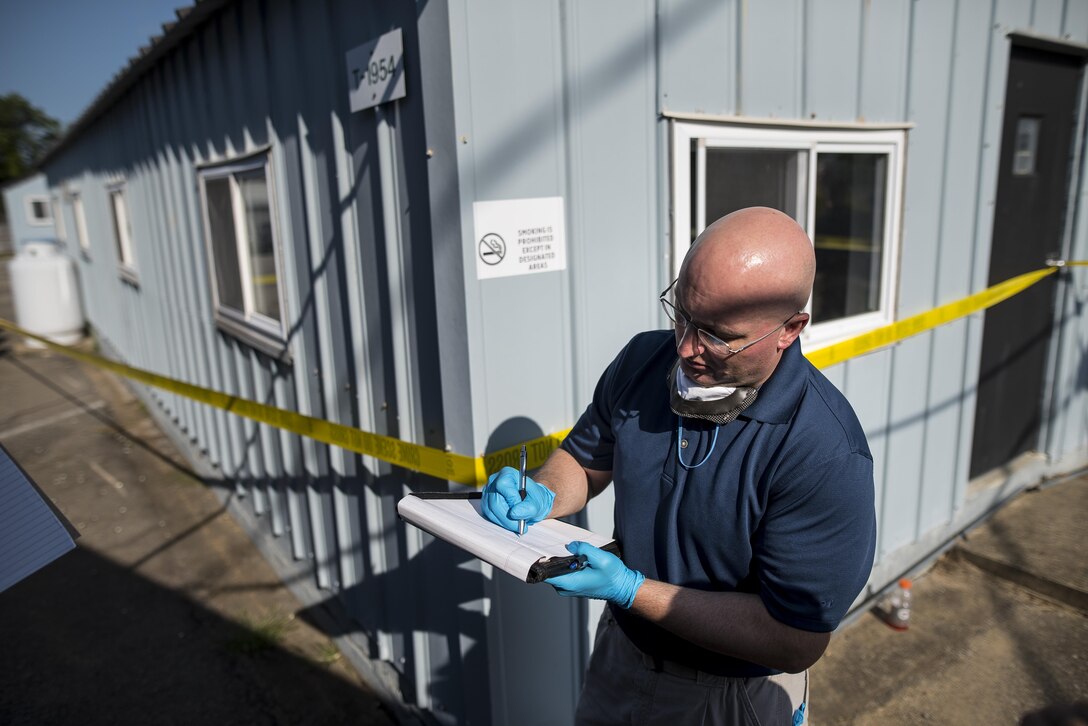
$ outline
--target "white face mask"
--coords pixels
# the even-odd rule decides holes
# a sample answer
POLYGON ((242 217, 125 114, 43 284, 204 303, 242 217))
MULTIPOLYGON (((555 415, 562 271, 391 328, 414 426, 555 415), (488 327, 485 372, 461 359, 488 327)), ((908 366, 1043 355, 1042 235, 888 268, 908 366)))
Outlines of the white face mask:
POLYGON ((686 400, 703 401, 713 401, 725 398, 733 394, 738 389, 734 387, 720 386, 700 386, 689 379, 684 373, 682 369, 678 367, 676 371, 676 377, 677 391, 680 397, 686 400))

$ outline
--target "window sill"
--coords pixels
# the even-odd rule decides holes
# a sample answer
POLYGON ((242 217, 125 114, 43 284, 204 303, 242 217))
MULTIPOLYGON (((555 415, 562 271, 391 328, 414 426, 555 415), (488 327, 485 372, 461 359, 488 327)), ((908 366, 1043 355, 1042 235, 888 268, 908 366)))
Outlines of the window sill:
POLYGON ((223 333, 256 350, 286 364, 291 364, 291 354, 287 342, 278 336, 262 330, 252 325, 234 318, 221 312, 216 312, 215 317, 216 327, 223 333))
POLYGON ((133 268, 128 266, 123 265, 119 267, 119 274, 122 280, 127 283, 138 289, 141 285, 137 271, 133 268))

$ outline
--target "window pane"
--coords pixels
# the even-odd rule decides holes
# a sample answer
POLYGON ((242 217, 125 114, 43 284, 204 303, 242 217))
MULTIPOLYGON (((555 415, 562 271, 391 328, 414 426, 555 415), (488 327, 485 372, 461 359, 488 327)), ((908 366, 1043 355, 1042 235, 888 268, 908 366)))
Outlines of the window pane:
POLYGON ((804 214, 805 152, 780 149, 706 148, 706 223, 709 224, 721 217, 739 209, 752 206, 767 206, 783 211, 804 226, 804 214))
POLYGON ((229 178, 205 179, 205 192, 207 203, 207 213, 219 305, 244 312, 244 306, 241 283, 229 178))
POLYGON ((887 164, 887 154, 819 153, 817 160, 814 245, 816 254, 817 272, 813 295, 812 312, 815 323, 876 311, 880 308, 887 164))
POLYGON ((280 320, 277 277, 266 176, 263 168, 237 175, 237 179, 243 200, 246 217, 246 231, 252 279, 254 310, 275 320, 280 320))

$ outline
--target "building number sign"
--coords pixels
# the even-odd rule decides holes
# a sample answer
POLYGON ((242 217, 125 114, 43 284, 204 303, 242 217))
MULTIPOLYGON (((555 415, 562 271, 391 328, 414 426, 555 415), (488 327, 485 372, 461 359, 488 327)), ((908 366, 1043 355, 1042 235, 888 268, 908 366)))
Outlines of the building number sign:
POLYGON ((406 96, 402 31, 398 28, 351 50, 346 55, 351 112, 356 112, 406 96))

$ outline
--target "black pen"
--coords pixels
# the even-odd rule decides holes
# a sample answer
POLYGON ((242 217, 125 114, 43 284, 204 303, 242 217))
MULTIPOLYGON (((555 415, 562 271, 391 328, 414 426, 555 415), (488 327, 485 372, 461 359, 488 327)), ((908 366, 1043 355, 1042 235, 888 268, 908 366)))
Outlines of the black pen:
MULTIPOLYGON (((526 497, 526 470, 527 456, 526 447, 523 443, 520 450, 520 488, 519 486, 520 497, 523 502, 526 497)), ((525 531, 525 520, 519 520, 519 527, 518 532, 519 536, 524 535, 525 531)))

